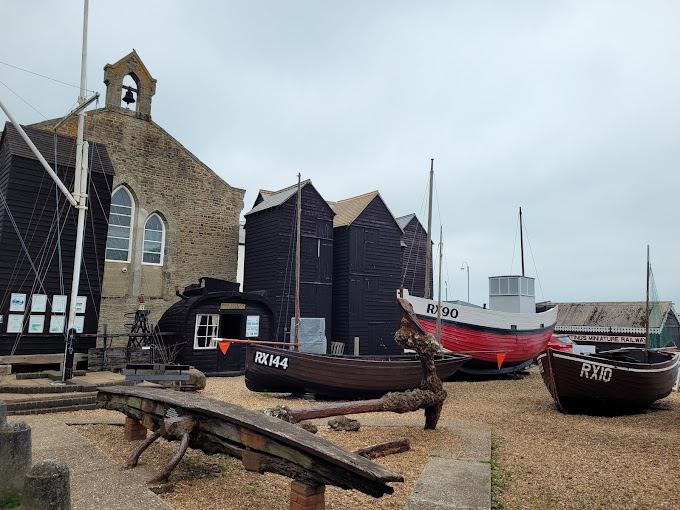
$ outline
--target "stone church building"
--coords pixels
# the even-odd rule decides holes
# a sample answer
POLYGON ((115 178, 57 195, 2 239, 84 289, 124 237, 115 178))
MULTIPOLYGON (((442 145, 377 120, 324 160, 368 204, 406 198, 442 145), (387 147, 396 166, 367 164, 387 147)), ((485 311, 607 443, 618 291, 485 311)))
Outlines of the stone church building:
MULTIPOLYGON (((87 115, 86 139, 105 145, 115 171, 111 199, 99 326, 100 333, 105 324, 109 333, 124 333, 132 318, 124 316, 137 310, 139 296, 144 295, 151 322, 155 323, 166 309, 176 301, 175 284, 182 288, 205 276, 236 281, 239 240, 239 216, 243 206, 244 190, 230 186, 160 126, 152 121, 151 106, 157 83, 134 50, 118 62, 104 67, 104 79, 107 89, 104 108, 89 111, 87 115), (124 96, 135 100, 128 108, 121 106, 124 96), (123 81, 128 75, 135 85, 126 86, 123 81)), ((77 135, 77 118, 59 127, 59 133, 73 136, 77 135)), ((32 126, 38 128, 52 130, 58 120, 49 120, 32 126)), ((96 196, 89 196, 90 201, 98 200, 96 196)))

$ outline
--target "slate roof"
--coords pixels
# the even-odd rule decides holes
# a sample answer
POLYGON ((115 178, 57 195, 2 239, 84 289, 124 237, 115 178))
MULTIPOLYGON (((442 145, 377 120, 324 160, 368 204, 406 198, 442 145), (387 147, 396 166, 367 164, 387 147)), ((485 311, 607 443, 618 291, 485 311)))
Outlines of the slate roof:
POLYGON ((406 227, 416 215, 414 214, 416 213, 412 213, 407 215, 396 218, 397 223, 399 224, 403 231, 406 227))
MULTIPOLYGON (((50 166, 54 167, 55 151, 54 132, 30 127, 22 126, 28 136, 50 166)), ((11 122, 6 122, 4 131, 1 138, 7 145, 10 154, 38 161, 37 158, 11 122)), ((62 166, 75 167, 75 160, 76 138, 63 135, 57 135, 57 165, 62 166)), ((104 144, 99 143, 90 145, 90 153, 94 152, 95 156, 92 160, 92 166, 91 171, 112 175, 115 173, 104 144)))
MULTIPOLYGON (((555 303, 559 306, 555 331, 586 332, 639 333, 645 333, 646 302, 587 302, 585 303, 555 303)), ((659 309, 650 316, 650 331, 657 332, 664 326, 669 313, 678 316, 670 301, 657 302, 659 309)))
MULTIPOLYGON (((252 214, 256 212, 262 211, 279 206, 286 202, 286 201, 297 193, 297 184, 275 192, 264 190, 260 190, 259 195, 263 200, 252 208, 249 212, 245 213, 244 216, 252 214)), ((301 190, 306 184, 311 184, 311 180, 306 180, 301 182, 301 190)))

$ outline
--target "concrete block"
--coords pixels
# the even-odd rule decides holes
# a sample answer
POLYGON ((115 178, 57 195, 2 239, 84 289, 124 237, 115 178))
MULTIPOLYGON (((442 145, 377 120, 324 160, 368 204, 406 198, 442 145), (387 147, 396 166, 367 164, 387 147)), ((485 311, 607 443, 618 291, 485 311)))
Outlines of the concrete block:
MULTIPOLYGON (((21 493, 23 489, 24 477, 30 468, 32 463, 31 427, 23 421, 13 421, 6 424, 6 419, 0 418, 0 474, 0 498, 13 494, 21 493)), ((0 408, 6 409, 3 402, 0 408)), ((6 415, 5 409, 0 414, 6 415)))
POLYGON ((69 468, 64 464, 54 459, 47 459, 36 464, 28 473, 25 478, 24 489, 22 500, 22 509, 29 510, 71 510, 71 505, 69 468))

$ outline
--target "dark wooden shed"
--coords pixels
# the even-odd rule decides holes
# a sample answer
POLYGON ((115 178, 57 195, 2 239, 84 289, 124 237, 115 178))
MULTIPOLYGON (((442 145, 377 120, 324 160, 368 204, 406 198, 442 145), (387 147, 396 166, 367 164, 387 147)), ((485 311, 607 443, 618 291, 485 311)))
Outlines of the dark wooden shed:
POLYGON ((264 296, 256 293, 240 292, 238 283, 210 278, 201 278, 198 283, 185 288, 184 293, 178 293, 180 300, 165 311, 157 324, 158 330, 165 334, 161 337, 175 363, 191 365, 208 375, 236 375, 242 373, 245 367, 245 344, 232 343, 224 355, 212 338, 224 338, 258 340, 270 340, 275 319, 272 303, 264 296))
MULTIPOLYGON (((291 319, 294 315, 295 285, 295 249, 297 201, 297 184, 288 188, 275 192, 261 190, 252 209, 245 216, 245 252, 243 289, 247 292, 263 292, 274 304, 278 322, 272 333, 274 339, 280 340, 287 339, 291 319)), ((325 319, 326 336, 329 341, 332 328, 333 238, 333 210, 316 190, 310 180, 301 182, 301 206, 300 293, 300 305, 301 317, 325 319)))
MULTIPOLYGON (((0 289, 0 363, 7 363, 16 341, 14 356, 64 354, 65 332, 51 332, 67 321, 75 250, 77 211, 65 198, 11 123, 6 123, 0 142, 0 289), (61 265, 59 257, 59 244, 61 253, 61 265)), ((78 335, 75 347, 76 353, 84 353, 95 345, 103 275, 112 182, 114 170, 104 145, 92 143, 91 148, 89 195, 79 292, 84 298, 84 313, 76 314, 85 336, 78 335)), ((28 136, 70 190, 73 186, 76 139, 25 126, 28 136)), ((59 356, 41 356, 32 362, 40 364, 43 359, 48 364, 59 356)))
MULTIPOLYGON (((425 284, 427 245, 427 232, 414 213, 397 218, 396 220, 404 232, 402 239, 402 261, 401 272, 404 288, 408 289, 410 295, 421 297, 425 297, 425 284)), ((432 252, 430 253, 430 264, 429 281, 430 289, 433 289, 432 252)))
POLYGON ((393 339, 399 324, 399 314, 396 302, 397 292, 401 282, 402 241, 403 232, 377 191, 334 203, 333 208, 336 214, 334 221, 333 324, 333 341, 345 343, 345 353, 353 352, 354 338, 359 336, 360 354, 388 354, 402 352, 393 339))

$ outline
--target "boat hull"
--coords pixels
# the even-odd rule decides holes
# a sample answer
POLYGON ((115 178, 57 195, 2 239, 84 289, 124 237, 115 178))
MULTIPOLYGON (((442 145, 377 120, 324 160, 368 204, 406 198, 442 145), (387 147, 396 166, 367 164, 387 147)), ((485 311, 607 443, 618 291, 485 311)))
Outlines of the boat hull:
MULTIPOLYGON (((442 303, 441 334, 441 343, 443 348, 451 352, 469 355, 471 359, 459 371, 472 374, 499 374, 515 372, 523 369, 530 365, 535 357, 546 348, 554 329, 557 313, 556 307, 545 312, 532 314, 502 312, 457 304, 442 303)), ((436 336, 437 304, 433 301, 408 295, 407 299, 411 304, 420 323, 425 330, 436 336)))
MULTIPOLYGON (((273 346, 248 345, 246 353, 245 383, 252 392, 310 393, 335 398, 370 398, 379 397, 391 391, 402 391, 420 387, 423 377, 423 369, 417 355, 381 356, 339 356, 298 352, 273 346)), ((435 365, 439 379, 444 379, 454 374, 469 358, 461 355, 442 355, 435 358, 435 365)))
POLYGON ((629 348, 588 355, 583 355, 556 351, 549 349, 538 357, 538 365, 544 382, 559 409, 567 413, 598 410, 604 412, 633 409, 645 407, 669 395, 677 380, 680 363, 680 357, 677 353, 649 352, 649 362, 644 362, 644 349, 629 348))

